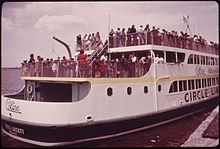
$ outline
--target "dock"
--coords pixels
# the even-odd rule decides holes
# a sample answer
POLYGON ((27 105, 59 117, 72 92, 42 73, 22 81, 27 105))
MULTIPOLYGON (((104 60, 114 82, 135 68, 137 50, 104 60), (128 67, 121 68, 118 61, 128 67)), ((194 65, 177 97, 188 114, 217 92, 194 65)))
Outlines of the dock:
POLYGON ((219 142, 219 106, 217 106, 211 113, 198 127, 190 136, 181 146, 182 147, 214 147, 218 146, 219 142))

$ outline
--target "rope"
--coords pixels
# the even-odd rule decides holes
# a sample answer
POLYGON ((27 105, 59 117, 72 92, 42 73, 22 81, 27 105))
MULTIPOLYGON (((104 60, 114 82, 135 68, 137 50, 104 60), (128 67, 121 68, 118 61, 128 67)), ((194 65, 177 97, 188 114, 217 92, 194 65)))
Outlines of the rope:
POLYGON ((58 57, 58 54, 55 52, 54 41, 53 39, 52 50, 52 51, 48 53, 45 57, 46 58, 51 54, 55 53, 55 56, 58 57))

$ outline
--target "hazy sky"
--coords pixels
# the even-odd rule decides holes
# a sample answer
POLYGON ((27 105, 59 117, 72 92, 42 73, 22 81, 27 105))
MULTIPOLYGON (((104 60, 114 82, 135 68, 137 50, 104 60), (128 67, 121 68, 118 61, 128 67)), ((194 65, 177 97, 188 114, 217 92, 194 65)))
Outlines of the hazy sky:
POLYGON ((218 4, 214 1, 181 1, 177 2, 171 1, 138 2, 133 2, 127 1, 129 2, 5 2, 2 7, 1 30, 1 45, 2 67, 11 67, 20 66, 20 63, 24 60, 28 60, 30 53, 34 53, 35 57, 39 55, 45 58, 64 56, 68 57, 68 54, 64 46, 57 42, 52 40, 53 35, 66 42, 70 47, 72 51, 75 51, 76 36, 79 34, 92 33, 100 32, 103 41, 107 40, 108 30, 108 25, 115 30, 119 27, 127 29, 129 27, 134 24, 138 30, 140 25, 146 26, 148 24, 157 28, 163 29, 163 28, 169 31, 175 30, 179 32, 181 31, 185 31, 186 27, 183 21, 183 15, 189 15, 190 27, 193 34, 198 34, 204 37, 208 42, 213 41, 218 43, 219 30, 218 26, 219 22, 218 17, 218 4))

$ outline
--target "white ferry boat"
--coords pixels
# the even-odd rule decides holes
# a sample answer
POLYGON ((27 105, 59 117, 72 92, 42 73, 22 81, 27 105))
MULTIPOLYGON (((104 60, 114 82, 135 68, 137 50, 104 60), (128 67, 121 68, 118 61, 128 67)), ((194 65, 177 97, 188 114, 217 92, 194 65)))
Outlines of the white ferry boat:
MULTIPOLYGON (((2 131, 11 137, 26 142, 43 146, 51 146, 64 145, 99 139, 114 137, 160 125, 169 122, 179 119, 202 110, 213 104, 218 104, 217 99, 219 95, 219 58, 218 43, 214 46, 208 45, 201 45, 191 40, 184 45, 180 43, 166 44, 165 39, 161 42, 154 43, 154 37, 148 44, 147 39, 142 45, 138 38, 138 43, 130 43, 126 45, 115 47, 115 40, 113 37, 112 43, 104 45, 100 50, 85 50, 89 56, 83 68, 86 71, 81 74, 79 70, 81 66, 78 62, 71 68, 62 69, 65 73, 61 73, 61 62, 57 62, 55 74, 49 75, 44 68, 47 66, 42 65, 42 73, 36 76, 36 64, 32 67, 32 63, 23 65, 21 79, 25 80, 25 85, 23 89, 17 93, 10 95, 2 95, 1 105, 2 131), (107 71, 102 76, 95 64, 104 51, 108 57, 108 61, 104 63, 107 71), (127 61, 125 69, 119 59, 124 55, 128 60, 130 54, 136 56, 139 60, 145 56, 146 63, 127 61), (158 60, 157 55, 164 59, 158 60)), ((66 47, 71 58, 72 57, 69 46, 54 36, 54 39, 61 43, 66 47)), ((130 37, 135 38, 135 35, 130 37)))

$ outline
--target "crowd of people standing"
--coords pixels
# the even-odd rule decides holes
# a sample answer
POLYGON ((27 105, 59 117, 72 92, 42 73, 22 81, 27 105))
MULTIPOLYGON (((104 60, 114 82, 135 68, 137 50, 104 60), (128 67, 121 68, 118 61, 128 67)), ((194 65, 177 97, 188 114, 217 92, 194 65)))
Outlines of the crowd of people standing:
POLYGON ((143 76, 148 70, 150 66, 151 62, 151 56, 143 56, 142 58, 138 59, 134 53, 130 53, 129 55, 122 54, 120 58, 116 58, 110 60, 107 53, 105 53, 100 57, 95 58, 94 62, 88 61, 87 56, 82 49, 76 59, 72 59, 68 60, 64 55, 62 59, 59 56, 55 61, 51 58, 44 59, 38 55, 35 61, 34 54, 30 54, 30 58, 29 61, 25 60, 22 64, 22 76, 27 76, 32 77, 30 76, 41 77, 119 77, 134 77, 143 76))
POLYGON ((84 50, 84 51, 87 50, 92 50, 101 48, 103 45, 103 43, 101 39, 100 34, 98 31, 96 34, 92 33, 93 34, 85 34, 82 38, 82 36, 80 33, 76 38, 76 45, 77 51, 84 50))
POLYGON ((119 29, 121 28, 117 28, 117 30, 111 29, 109 33, 109 46, 110 48, 121 47, 130 46, 143 45, 150 44, 167 46, 180 48, 184 48, 194 50, 202 50, 207 52, 214 53, 218 52, 218 50, 219 44, 215 43, 211 41, 209 43, 201 36, 196 35, 192 36, 191 37, 188 33, 184 33, 182 30, 178 35, 177 31, 171 30, 173 31, 168 31, 164 29, 163 28, 160 32, 160 28, 157 28, 153 25, 151 30, 148 23, 145 27, 145 29, 141 24, 139 28, 140 29, 136 29, 135 25, 133 25, 129 28, 128 28, 126 32, 125 28, 119 29))

